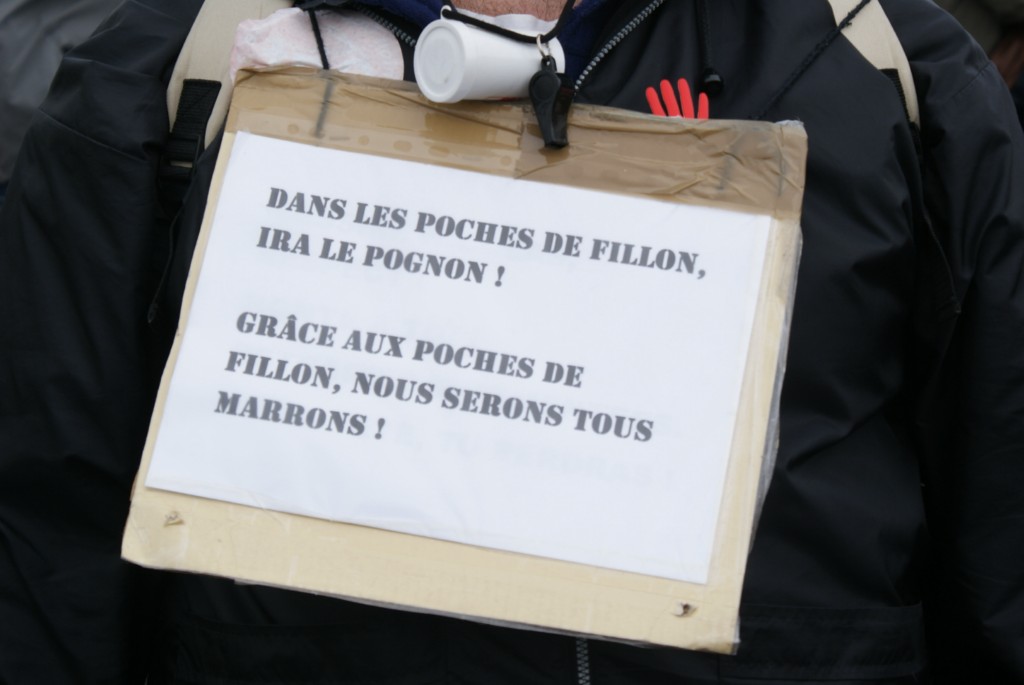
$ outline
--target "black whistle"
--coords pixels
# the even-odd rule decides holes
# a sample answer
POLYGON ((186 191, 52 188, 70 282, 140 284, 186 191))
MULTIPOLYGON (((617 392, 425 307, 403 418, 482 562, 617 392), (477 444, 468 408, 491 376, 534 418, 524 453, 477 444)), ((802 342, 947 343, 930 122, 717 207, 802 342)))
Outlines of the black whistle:
POLYGON ((567 75, 557 72, 555 60, 549 55, 542 58, 540 70, 531 79, 529 86, 529 93, 546 147, 562 148, 568 145, 567 132, 568 114, 576 91, 567 75))

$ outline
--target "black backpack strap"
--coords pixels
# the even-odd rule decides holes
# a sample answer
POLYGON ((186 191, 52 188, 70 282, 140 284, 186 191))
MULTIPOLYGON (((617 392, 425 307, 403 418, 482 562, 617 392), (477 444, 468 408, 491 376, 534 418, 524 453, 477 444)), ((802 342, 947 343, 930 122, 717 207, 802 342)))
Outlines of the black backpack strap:
POLYGON ((233 86, 230 76, 230 58, 236 30, 241 21, 266 17, 275 11, 293 6, 292 0, 205 0, 177 59, 168 88, 167 97, 170 132, 164 147, 159 173, 160 190, 166 206, 172 213, 187 189, 195 162, 220 130, 226 117, 233 86))
POLYGON ((159 171, 159 184, 164 205, 173 207, 181 202, 192 176, 193 168, 206 146, 206 131, 222 86, 222 82, 203 79, 187 79, 183 81, 173 126, 164 145, 159 171))

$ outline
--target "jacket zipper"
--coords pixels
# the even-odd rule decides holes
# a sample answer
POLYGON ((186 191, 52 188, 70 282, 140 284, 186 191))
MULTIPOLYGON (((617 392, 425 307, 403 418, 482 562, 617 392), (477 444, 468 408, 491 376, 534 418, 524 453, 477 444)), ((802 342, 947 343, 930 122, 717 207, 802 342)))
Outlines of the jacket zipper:
POLYGON ((619 44, 665 2, 665 0, 653 0, 626 25, 615 34, 594 56, 581 73, 575 83, 575 91, 579 91, 583 83, 597 65, 619 44))
POLYGON ((361 13, 391 32, 398 40, 410 47, 415 47, 417 40, 416 38, 376 11, 360 4, 354 4, 351 8, 361 13))
POLYGON ((587 639, 583 638, 577 638, 575 642, 576 652, 577 676, 577 681, 578 685, 591 685, 589 650, 589 645, 587 639))

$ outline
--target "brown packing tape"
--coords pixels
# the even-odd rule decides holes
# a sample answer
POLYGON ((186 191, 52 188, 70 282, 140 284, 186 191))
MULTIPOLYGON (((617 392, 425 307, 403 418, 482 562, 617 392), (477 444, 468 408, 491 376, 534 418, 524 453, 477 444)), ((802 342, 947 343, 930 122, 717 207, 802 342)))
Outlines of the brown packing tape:
POLYGON ((769 213, 780 219, 799 218, 804 185, 806 134, 801 126, 739 121, 694 121, 650 116, 612 108, 574 105, 570 119, 570 146, 561 150, 545 149, 528 105, 474 101, 445 105, 428 102, 412 84, 334 74, 323 76, 291 69, 283 72, 243 73, 237 86, 227 128, 310 144, 591 189, 651 196, 736 210, 769 213))
POLYGON ((290 71, 247 75, 237 87, 183 306, 182 324, 160 389, 123 543, 123 557, 144 566, 210 574, 379 604, 542 630, 727 653, 736 650, 739 603, 763 464, 773 458, 772 436, 800 243, 799 220, 806 139, 800 127, 744 122, 689 122, 664 120, 602 108, 575 107, 568 151, 543 152, 526 107, 479 102, 440 106, 426 102, 407 84, 290 71), (510 176, 667 197, 684 202, 774 214, 754 338, 750 348, 709 581, 705 586, 264 510, 151 489, 143 485, 190 308, 235 130, 306 143, 510 176))
POLYGON ((227 131, 242 131, 314 145, 507 176, 513 174, 519 155, 523 117, 519 108, 510 107, 496 108, 493 104, 469 103, 453 106, 434 105, 401 82, 333 75, 326 77, 288 71, 244 75, 237 86, 227 124, 227 131))

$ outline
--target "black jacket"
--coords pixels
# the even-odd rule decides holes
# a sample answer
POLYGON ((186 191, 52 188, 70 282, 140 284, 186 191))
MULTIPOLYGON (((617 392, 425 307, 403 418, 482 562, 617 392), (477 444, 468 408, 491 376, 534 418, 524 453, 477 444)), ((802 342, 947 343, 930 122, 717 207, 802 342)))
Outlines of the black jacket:
MULTIPOLYGON (((0 222, 0 683, 137 683, 149 671, 151 683, 734 683, 756 676, 769 683, 849 681, 910 682, 930 662, 937 683, 1024 683, 1024 399, 1024 144, 1007 94, 992 66, 949 17, 924 0, 881 0, 911 60, 923 117, 919 137, 908 122, 894 81, 875 69, 842 37, 824 0, 716 0, 703 30, 691 0, 591 2, 580 11, 573 48, 602 58, 576 60, 580 101, 648 111, 644 90, 664 78, 699 82, 709 64, 724 78, 725 89, 710 100, 712 118, 800 119, 811 142, 803 217, 804 247, 782 403, 780 453, 747 571, 739 655, 722 657, 587 641, 369 607, 209 578, 145 572, 117 560, 122 527, 161 367, 167 352, 218 146, 204 152, 180 210, 159 193, 156 178, 167 127, 164 98, 170 68, 202 0, 135 0, 124 5, 91 41, 69 55, 28 135, 0 222)), ((414 26, 422 22, 424 2, 366 2, 414 26)))

